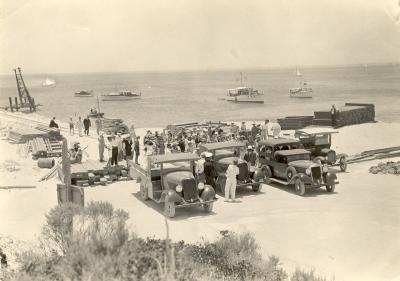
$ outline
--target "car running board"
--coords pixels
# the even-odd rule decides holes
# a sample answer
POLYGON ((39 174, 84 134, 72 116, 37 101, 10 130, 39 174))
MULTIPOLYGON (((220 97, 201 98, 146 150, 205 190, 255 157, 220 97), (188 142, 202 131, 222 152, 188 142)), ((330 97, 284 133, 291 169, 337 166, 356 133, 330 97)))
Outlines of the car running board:
POLYGON ((270 181, 271 179, 271 181, 279 183, 285 185, 289 185, 290 183, 286 181, 281 180, 273 178, 269 178, 270 181))

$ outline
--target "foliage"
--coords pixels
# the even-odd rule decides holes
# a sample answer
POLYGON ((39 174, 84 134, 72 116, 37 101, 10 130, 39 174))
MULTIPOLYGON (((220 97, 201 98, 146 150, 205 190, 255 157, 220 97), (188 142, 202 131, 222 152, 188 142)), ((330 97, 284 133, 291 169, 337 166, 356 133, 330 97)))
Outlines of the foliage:
MULTIPOLYGON (((66 204, 52 208, 46 217, 46 224, 43 229, 43 245, 47 244, 41 252, 26 252, 20 256, 20 270, 7 278, 9 280, 31 280, 35 281, 60 280, 98 280, 159 281, 163 280, 196 281, 220 280, 231 281, 247 280, 260 281, 276 281, 287 280, 287 275, 280 265, 279 258, 272 256, 266 260, 261 256, 258 245, 253 235, 249 233, 243 233, 239 234, 227 231, 222 231, 220 237, 214 242, 205 241, 195 244, 187 244, 182 241, 175 243, 170 243, 172 249, 168 258, 166 253, 167 244, 165 239, 141 238, 129 234, 126 223, 128 215, 124 210, 115 210, 111 204, 103 202, 91 202, 85 208, 70 204, 66 204), (173 268, 172 275, 167 274, 169 268, 173 268)), ((298 281, 325 281, 315 276, 313 272, 296 271, 291 280, 298 281)))
POLYGON ((291 276, 291 281, 326 281, 327 279, 323 277, 317 276, 314 271, 314 270, 305 271, 300 269, 296 269, 294 273, 291 276))

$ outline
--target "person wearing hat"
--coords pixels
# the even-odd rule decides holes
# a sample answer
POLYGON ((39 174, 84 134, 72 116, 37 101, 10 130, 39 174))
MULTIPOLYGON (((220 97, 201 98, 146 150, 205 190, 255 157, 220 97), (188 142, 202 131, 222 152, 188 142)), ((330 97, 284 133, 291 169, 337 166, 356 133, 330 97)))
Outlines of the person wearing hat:
POLYGON ((253 149, 252 145, 248 146, 248 147, 243 159, 247 162, 250 172, 254 172, 256 163, 257 156, 253 149))
POLYGON ((104 162, 104 157, 105 141, 104 136, 102 132, 99 132, 98 142, 99 156, 99 160, 100 162, 104 162))
POLYGON ((262 140, 266 140, 268 137, 268 126, 269 120, 267 119, 261 127, 261 138, 262 140))
POLYGON ((257 128, 255 123, 252 124, 251 133, 251 141, 254 142, 256 138, 256 136, 258 132, 258 128, 257 128))
POLYGON ((212 162, 211 163, 211 158, 213 154, 209 152, 206 152, 205 155, 204 171, 205 179, 205 183, 212 186, 215 190, 216 186, 215 179, 216 175, 216 171, 214 166, 212 162))
POLYGON ((124 157, 128 164, 128 160, 132 160, 133 158, 132 149, 133 143, 131 138, 129 137, 131 136, 127 136, 123 138, 122 144, 124 152, 124 157))
POLYGON ((77 163, 81 163, 82 161, 82 151, 80 147, 79 142, 74 142, 73 144, 73 148, 70 149, 70 163, 72 164, 77 163))
POLYGON ((89 116, 87 116, 83 121, 84 128, 84 132, 88 137, 89 133, 89 129, 91 126, 91 122, 89 118, 89 116))
POLYGON ((205 161, 205 154, 203 151, 200 155, 201 158, 197 161, 196 162, 195 172, 198 182, 200 182, 204 183, 205 181, 204 167, 205 161))
POLYGON ((236 177, 239 175, 239 169, 237 165, 238 163, 238 159, 234 159, 232 163, 229 165, 226 171, 226 175, 225 192, 225 201, 228 202, 230 198, 233 201, 235 201, 235 196, 237 181, 236 177))

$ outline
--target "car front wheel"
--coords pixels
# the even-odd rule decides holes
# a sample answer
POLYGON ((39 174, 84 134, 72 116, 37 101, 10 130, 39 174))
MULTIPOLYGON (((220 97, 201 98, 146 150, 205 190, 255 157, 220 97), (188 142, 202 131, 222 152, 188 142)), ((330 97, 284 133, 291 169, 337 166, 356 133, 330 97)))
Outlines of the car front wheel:
POLYGON ((333 185, 327 185, 326 188, 327 192, 331 192, 330 193, 334 192, 335 188, 335 184, 331 184, 333 185))
POLYGON ((213 204, 215 203, 212 202, 210 203, 208 203, 203 205, 204 211, 208 213, 212 212, 213 208, 213 204))
POLYGON ((254 192, 258 192, 260 190, 261 184, 254 184, 253 186, 252 184, 252 189, 254 192))
POLYGON ((341 157, 339 161, 339 166, 341 171, 344 172, 347 170, 347 161, 345 157, 341 157))
POLYGON ((165 216, 170 217, 168 218, 173 218, 175 215, 175 203, 173 202, 169 202, 167 199, 165 202, 164 208, 164 212, 165 216))
POLYGON ((296 179, 295 184, 295 190, 298 195, 303 196, 305 193, 305 186, 303 182, 299 179, 296 179))

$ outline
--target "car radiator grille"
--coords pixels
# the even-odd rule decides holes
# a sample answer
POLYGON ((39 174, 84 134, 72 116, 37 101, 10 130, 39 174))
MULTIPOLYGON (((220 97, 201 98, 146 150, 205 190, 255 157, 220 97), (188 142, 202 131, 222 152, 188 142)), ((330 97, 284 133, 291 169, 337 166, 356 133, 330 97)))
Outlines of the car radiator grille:
POLYGON ((317 180, 321 178, 322 173, 321 172, 321 167, 312 167, 311 170, 312 177, 317 180))
POLYGON ((328 162, 331 163, 335 163, 336 161, 336 153, 334 151, 330 151, 329 153, 328 151, 327 158, 328 162))
POLYGON ((189 179, 183 179, 182 182, 183 192, 183 196, 186 201, 193 202, 197 200, 198 198, 196 183, 194 179, 187 178, 189 179))

